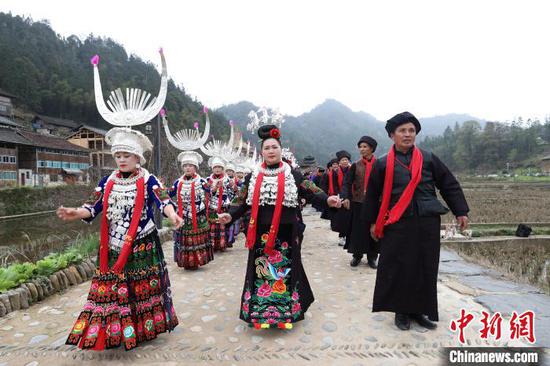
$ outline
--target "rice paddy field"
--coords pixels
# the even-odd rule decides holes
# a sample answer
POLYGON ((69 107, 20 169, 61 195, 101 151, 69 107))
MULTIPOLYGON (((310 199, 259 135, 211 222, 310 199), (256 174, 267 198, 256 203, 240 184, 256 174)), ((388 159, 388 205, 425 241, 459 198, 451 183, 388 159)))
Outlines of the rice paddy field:
MULTIPOLYGON (((470 219, 473 238, 509 236, 513 238, 518 224, 525 223, 532 227, 534 235, 550 235, 550 182, 486 182, 462 180, 462 186, 470 207, 470 219)), ((443 245, 451 248, 467 260, 493 269, 506 277, 518 282, 529 284, 537 287, 550 296, 550 239, 540 238, 532 240, 505 239, 492 241, 476 240, 461 242, 448 242, 443 245)), ((441 221, 449 223, 453 221, 452 215, 448 214, 441 221)))
MULTIPOLYGON (((550 227, 550 183, 520 183, 470 182, 464 179, 461 183, 470 208, 470 221, 473 223, 508 223, 512 224, 527 223, 547 223, 550 227)), ((453 218, 449 213, 443 218, 442 222, 451 222, 453 218)))

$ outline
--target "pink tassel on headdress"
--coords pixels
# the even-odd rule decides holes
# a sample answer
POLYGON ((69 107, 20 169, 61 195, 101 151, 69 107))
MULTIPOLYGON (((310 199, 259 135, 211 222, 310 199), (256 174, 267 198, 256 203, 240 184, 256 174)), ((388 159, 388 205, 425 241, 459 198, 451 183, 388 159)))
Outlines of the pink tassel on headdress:
POLYGON ((93 56, 90 61, 91 61, 91 64, 95 66, 98 65, 100 59, 99 54, 98 56, 97 54, 93 56))
POLYGON ((206 113, 204 114, 208 113, 208 109, 205 105, 203 108, 203 113, 206 113))
POLYGON ((229 122, 230 126, 233 126, 234 124, 233 120, 230 120, 229 122))
POLYGON ((163 53, 163 49, 161 46, 159 49, 159 53, 163 54, 161 53, 163 53))
POLYGON ((164 118, 166 115, 166 111, 163 107, 160 111, 160 116, 164 118))
POLYGON ((197 129, 199 128, 199 124, 198 121, 195 121, 194 124, 194 128, 197 129))

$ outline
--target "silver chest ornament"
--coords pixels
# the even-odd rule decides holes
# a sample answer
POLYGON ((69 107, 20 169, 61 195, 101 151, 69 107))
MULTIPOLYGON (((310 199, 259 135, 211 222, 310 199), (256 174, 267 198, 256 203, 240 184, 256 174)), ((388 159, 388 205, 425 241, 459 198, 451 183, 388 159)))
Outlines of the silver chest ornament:
MULTIPOLYGON (((129 224, 135 203, 137 192, 137 180, 141 177, 143 177, 143 172, 138 175, 128 179, 113 177, 114 183, 108 198, 107 217, 111 224, 111 225, 116 224, 120 225, 126 222, 129 224)), ((147 205, 145 204, 142 211, 140 220, 143 220, 147 218, 147 205)), ((148 196, 146 186, 145 189, 145 202, 147 202, 148 196)), ((126 227, 129 225, 123 225, 126 227)))
MULTIPOLYGON (((253 196, 257 177, 261 169, 264 173, 260 189, 259 206, 270 205, 275 205, 277 196, 278 186, 278 170, 273 170, 258 168, 256 168, 251 177, 246 201, 248 205, 252 205, 253 196)), ((290 167, 287 163, 283 162, 283 167, 285 176, 283 206, 290 207, 298 207, 298 190, 296 186, 295 180, 290 167)))
POLYGON ((203 182, 201 178, 198 177, 191 181, 184 180, 181 188, 180 195, 182 202, 185 216, 191 218, 192 214, 191 205, 191 188, 193 183, 195 186, 195 201, 197 205, 197 213, 201 212, 206 208, 205 203, 206 199, 205 192, 202 186, 203 182))

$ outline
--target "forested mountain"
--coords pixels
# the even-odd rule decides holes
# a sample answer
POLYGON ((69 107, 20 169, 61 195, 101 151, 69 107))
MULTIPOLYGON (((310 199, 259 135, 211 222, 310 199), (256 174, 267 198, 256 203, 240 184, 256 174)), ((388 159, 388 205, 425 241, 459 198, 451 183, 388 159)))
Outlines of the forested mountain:
POLYGON ((469 121, 460 125, 456 124, 454 128, 448 127, 441 136, 430 136, 422 141, 421 146, 433 151, 453 169, 462 172, 493 173, 507 169, 526 168, 539 168, 541 158, 545 155, 550 153, 550 118, 543 121, 523 121, 521 118, 509 124, 490 122, 486 122, 483 128, 477 121, 469 121))
MULTIPOLYGON (((96 111, 93 90, 93 75, 90 59, 95 53, 101 56, 101 70, 104 95, 115 88, 136 87, 157 94, 161 76, 154 65, 126 52, 124 47, 111 39, 91 35, 83 40, 75 36, 63 38, 55 32, 46 21, 35 22, 31 19, 0 12, 0 89, 17 96, 15 101, 17 110, 73 120, 102 128, 109 128, 96 111)), ((419 137, 419 144, 437 153, 453 170, 473 172, 490 172, 507 167, 537 166, 543 154, 549 154, 550 121, 524 121, 520 119, 511 123, 486 122, 465 114, 449 114, 419 119, 424 127, 419 137)), ((297 116, 287 116, 282 128, 284 146, 290 147, 299 159, 307 155, 315 156, 318 163, 324 165, 338 150, 345 149, 352 153, 354 159, 358 158, 355 143, 361 135, 371 135, 379 141, 378 155, 383 154, 391 144, 384 129, 384 123, 366 112, 356 111, 333 99, 328 99, 310 111, 297 116)), ((201 114, 203 105, 186 94, 184 87, 170 79, 166 104, 172 132, 183 127, 191 127, 196 120, 200 120, 202 130, 204 118, 201 114)), ((246 139, 256 142, 258 138, 246 130, 249 112, 259 107, 249 102, 243 101, 235 104, 224 106, 211 113, 212 133, 216 138, 226 138, 229 131, 227 120, 234 120, 246 139)), ((179 152, 169 146, 162 132, 162 173, 172 180, 179 172, 175 159, 179 152)), ((170 50, 166 51, 169 74, 170 72, 170 50)))
MULTIPOLYGON (((160 83, 160 73, 153 64, 145 62, 135 55, 129 55, 123 46, 108 38, 97 37, 92 35, 83 40, 74 35, 66 38, 60 36, 44 21, 36 22, 31 19, 0 12, 0 88, 17 96, 17 106, 37 113, 59 118, 70 119, 99 127, 108 127, 99 115, 95 106, 93 84, 93 72, 89 58, 98 53, 101 58, 102 87, 105 95, 117 88, 133 87, 142 89, 156 96, 160 83)), ((168 94, 165 104, 172 122, 178 124, 182 122, 190 128, 202 110, 202 104, 187 95, 183 87, 170 80, 168 86, 168 94)), ((227 136, 229 129, 223 116, 214 114, 211 117, 214 130, 227 136)), ((168 73, 170 73, 170 51, 166 50, 168 73)))
MULTIPOLYGON (((160 82, 160 73, 154 65, 126 52, 123 46, 109 38, 98 37, 91 35, 82 40, 75 36, 64 38, 57 34, 46 21, 35 21, 31 19, 0 12, 0 89, 17 96, 14 101, 18 111, 22 113, 34 113, 72 120, 101 128, 111 128, 100 116, 95 105, 93 85, 93 71, 89 58, 98 53, 102 59, 100 64, 104 96, 114 89, 130 87, 139 88, 149 92, 154 96, 158 93, 160 82)), ((169 80, 165 106, 167 110, 172 132, 182 127, 191 128, 196 120, 201 120, 201 131, 204 126, 203 105, 189 96, 183 87, 176 84, 173 80, 169 80)), ((178 151, 170 147, 163 132, 161 133, 162 161, 161 174, 171 180, 180 174, 176 161, 178 151)), ((217 138, 227 137, 229 133, 229 125, 223 115, 211 111, 212 130, 217 138)), ((168 72, 170 76, 170 51, 166 49, 168 72)))

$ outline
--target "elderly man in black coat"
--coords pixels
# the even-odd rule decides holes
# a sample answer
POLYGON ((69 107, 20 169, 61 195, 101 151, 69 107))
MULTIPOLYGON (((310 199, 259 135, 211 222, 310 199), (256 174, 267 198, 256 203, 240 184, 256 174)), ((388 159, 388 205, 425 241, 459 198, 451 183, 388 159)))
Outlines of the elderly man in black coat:
POLYGON ((364 255, 366 254, 368 263, 371 268, 376 269, 377 267, 376 262, 378 254, 377 244, 370 235, 369 227, 369 223, 365 223, 362 217, 362 207, 364 203, 369 179, 374 167, 376 160, 374 153, 377 147, 377 141, 373 138, 369 136, 362 136, 358 141, 357 145, 360 155, 360 159, 352 164, 350 169, 345 178, 341 196, 345 208, 351 211, 351 230, 347 236, 344 248, 353 256, 349 266, 355 267, 359 265, 364 255))
POLYGON ((369 180, 364 208, 366 222, 371 222, 371 234, 374 240, 380 241, 380 251, 373 303, 373 312, 388 311, 395 313, 395 325, 402 330, 409 330, 411 319, 426 328, 431 329, 437 328, 433 321, 438 321, 437 280, 440 249, 440 216, 450 211, 437 199, 436 187, 452 212, 462 230, 467 229, 469 208, 460 185, 454 176, 437 156, 416 146, 415 139, 421 128, 420 121, 409 112, 403 112, 387 121, 386 128, 389 136, 394 142, 388 154, 377 160, 374 170, 369 180))

